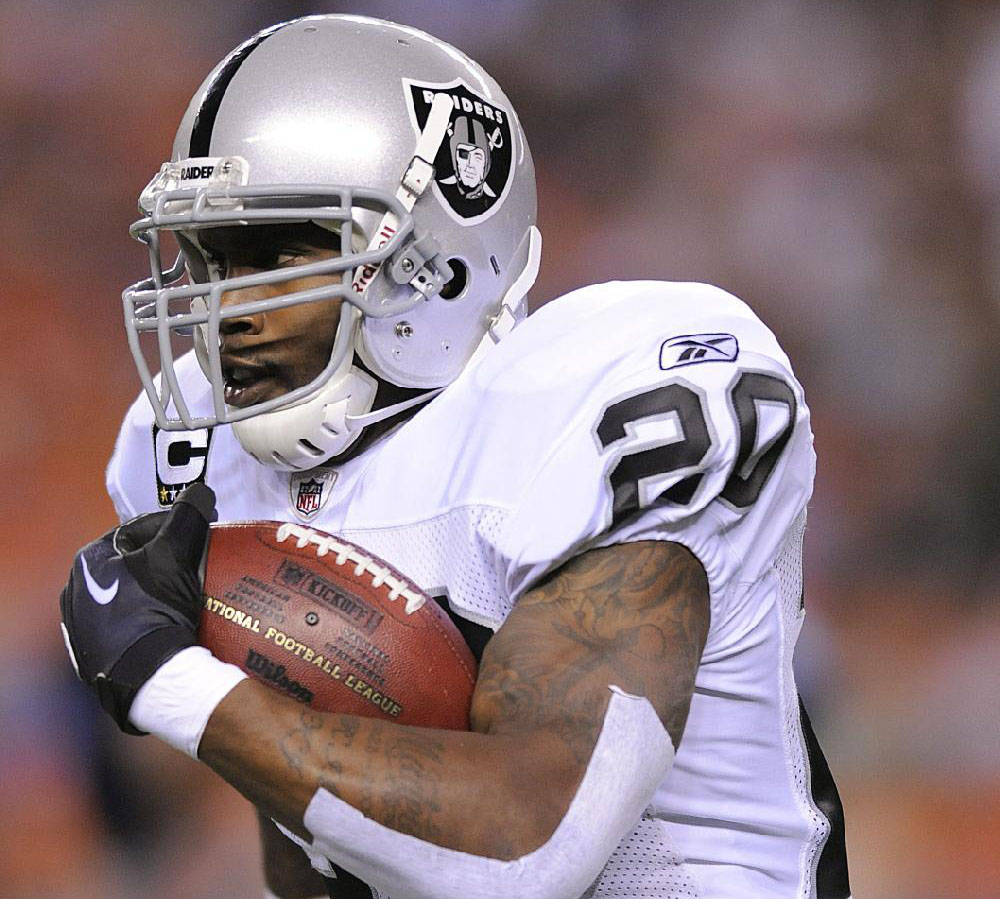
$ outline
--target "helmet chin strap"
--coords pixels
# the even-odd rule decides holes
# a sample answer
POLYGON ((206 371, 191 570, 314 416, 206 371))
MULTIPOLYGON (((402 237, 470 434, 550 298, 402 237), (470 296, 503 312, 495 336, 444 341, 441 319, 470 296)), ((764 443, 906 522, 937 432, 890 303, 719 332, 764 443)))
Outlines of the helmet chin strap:
POLYGON ((532 224, 528 230, 526 237, 528 244, 527 258, 523 269, 504 294, 497 314, 491 321, 485 338, 491 340, 493 344, 497 343, 510 332, 519 321, 524 317, 526 297, 537 277, 540 265, 541 249, 541 235, 538 228, 532 224))
POLYGON ((444 389, 444 387, 429 390, 422 394, 402 402, 385 407, 365 414, 357 415, 345 414, 346 427, 351 431, 359 431, 371 424, 388 419, 401 412, 427 402, 437 396, 444 389))
MULTIPOLYGON (((416 201, 431 183, 434 173, 433 161, 447 132, 454 103, 447 93, 437 93, 434 98, 425 125, 418 138, 412 159, 401 179, 396 196, 407 212, 411 211, 416 201)), ((344 419, 347 429, 352 432, 359 432, 369 425, 392 417, 401 412, 427 402, 435 397, 444 388, 437 388, 406 400, 374 411, 359 415, 345 414, 344 419)), ((383 216, 368 245, 369 250, 381 247, 394 235, 398 227, 397 217, 390 211, 383 216)), ((381 262, 378 266, 365 266, 356 270, 352 286, 357 292, 364 292, 375 278, 382 266, 381 262)))
MULTIPOLYGON (((400 181, 396 196, 407 212, 412 211, 414 204, 430 184, 434 175, 433 161, 447 132, 453 106, 450 94, 436 93, 424 127, 418 138, 412 159, 400 181)), ((391 211, 386 211, 368 243, 368 250, 379 249, 391 240, 398 230, 399 222, 397 216, 391 211)), ((352 288, 359 293, 364 293, 380 271, 382 263, 375 265, 361 266, 355 271, 352 288)))

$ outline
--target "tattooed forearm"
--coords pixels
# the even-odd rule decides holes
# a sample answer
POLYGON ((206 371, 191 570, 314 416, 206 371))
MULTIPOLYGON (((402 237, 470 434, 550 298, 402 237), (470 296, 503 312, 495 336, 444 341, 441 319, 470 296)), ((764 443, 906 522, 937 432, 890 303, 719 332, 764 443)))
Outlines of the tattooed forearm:
POLYGON ((321 786, 340 798, 348 799, 365 814, 397 830, 433 840, 440 834, 435 815, 440 809, 439 787, 445 775, 446 754, 444 744, 429 730, 417 731, 389 728, 351 716, 325 716, 306 710, 279 741, 289 776, 297 780, 321 786), (355 747, 364 751, 359 754, 351 753, 355 747))
MULTIPOLYGON (((376 819, 397 830, 434 840, 439 830, 435 815, 440 809, 439 787, 445 775, 446 752, 442 742, 434 736, 434 731, 388 730, 384 728, 371 728, 367 736, 364 764, 355 773, 357 807, 368 816, 376 819)), ((332 760, 339 757, 337 744, 329 745, 327 755, 332 760)))
MULTIPOLYGON (((425 834, 425 838, 435 841, 440 832, 435 817, 440 810, 439 789, 444 772, 443 746, 432 739, 413 739, 405 736, 386 747, 383 769, 377 766, 375 772, 369 771, 369 778, 377 778, 371 786, 376 788, 383 770, 390 770, 394 786, 392 793, 382 798, 380 810, 372 809, 373 814, 377 815, 389 826, 405 832, 425 834)), ((376 789, 371 789, 371 796, 377 796, 376 789)))
POLYGON ((548 840, 566 811, 589 762, 610 697, 610 683, 651 700, 676 745, 680 739, 709 622, 708 589, 703 569, 687 549, 671 543, 640 543, 595 550, 574 559, 521 599, 485 651, 473 700, 471 733, 417 728, 374 719, 310 711, 256 682, 246 681, 236 687, 214 712, 199 749, 202 758, 267 814, 309 840, 302 818, 317 789, 322 787, 387 827, 454 849, 497 858, 517 858, 548 840))
POLYGON ((315 733, 323 727, 323 720, 321 716, 310 711, 306 711, 301 714, 300 726, 286 733, 280 741, 281 748, 288 766, 300 780, 307 776, 307 770, 304 764, 304 760, 313 750, 313 740, 315 733))

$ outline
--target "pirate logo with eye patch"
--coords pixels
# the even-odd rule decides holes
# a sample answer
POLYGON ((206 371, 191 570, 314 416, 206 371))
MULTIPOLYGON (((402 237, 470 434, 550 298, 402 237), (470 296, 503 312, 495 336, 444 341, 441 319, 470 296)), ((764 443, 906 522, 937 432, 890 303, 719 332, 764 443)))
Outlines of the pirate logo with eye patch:
POLYGON ((510 115, 506 107, 491 102, 473 91, 461 79, 448 84, 419 83, 403 79, 413 126, 417 135, 422 131, 437 93, 446 93, 453 104, 447 134, 439 147, 433 163, 435 168, 434 189, 446 207, 459 222, 470 225, 492 215, 504 200, 512 178, 512 137, 510 115))

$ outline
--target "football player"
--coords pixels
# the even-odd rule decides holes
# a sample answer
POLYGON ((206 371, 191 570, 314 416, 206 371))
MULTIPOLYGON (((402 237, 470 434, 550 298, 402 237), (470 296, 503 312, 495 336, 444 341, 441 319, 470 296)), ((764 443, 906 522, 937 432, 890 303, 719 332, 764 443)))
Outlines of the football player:
POLYGON ((791 655, 803 620, 801 546, 815 468, 809 411, 788 359, 773 335, 741 300, 708 284, 619 281, 583 287, 524 317, 540 254, 532 158, 514 108, 493 79, 460 51, 418 30, 367 18, 333 15, 302 18, 264 30, 234 50, 206 78, 183 117, 171 156, 142 193, 134 234, 149 247, 152 275, 123 293, 128 337, 144 389, 126 417, 106 477, 124 526, 80 550, 62 599, 65 636, 77 669, 124 731, 153 733, 215 769, 261 810, 268 888, 276 896, 501 897, 810 897, 844 899, 849 895, 840 800, 795 690, 791 655), (469 733, 411 728, 380 720, 311 712, 194 645, 200 601, 198 569, 209 519, 306 522, 362 545, 404 572, 448 609, 481 661, 469 733), (451 148, 480 133, 474 192, 451 148), (175 356, 175 338, 188 336, 194 348, 175 356))

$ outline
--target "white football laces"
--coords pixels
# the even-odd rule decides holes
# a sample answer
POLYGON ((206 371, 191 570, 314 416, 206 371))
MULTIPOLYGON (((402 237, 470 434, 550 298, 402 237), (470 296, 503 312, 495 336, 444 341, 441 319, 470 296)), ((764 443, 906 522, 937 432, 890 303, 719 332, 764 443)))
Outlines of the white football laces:
POLYGON ((421 608, 426 602, 427 597, 414 591, 407 582, 397 577, 393 571, 373 558, 362 553, 358 547, 339 541, 334 537, 296 524, 286 523, 277 528, 276 541, 280 544, 290 537, 296 538, 296 548, 303 549, 311 544, 316 546, 316 556, 323 557, 331 553, 336 553, 335 563, 340 567, 350 562, 354 564, 354 575, 359 578, 366 573, 372 576, 373 587, 378 588, 386 584, 389 588, 388 599, 395 602, 401 595, 406 601, 405 608, 406 614, 412 614, 421 608))

